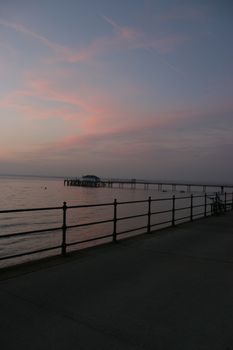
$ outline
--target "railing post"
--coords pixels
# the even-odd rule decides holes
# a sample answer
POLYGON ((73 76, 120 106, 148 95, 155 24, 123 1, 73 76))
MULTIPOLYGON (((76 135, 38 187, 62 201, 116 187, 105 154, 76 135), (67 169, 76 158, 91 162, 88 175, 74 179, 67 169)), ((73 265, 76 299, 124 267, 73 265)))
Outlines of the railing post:
POLYGON ((193 221, 193 194, 191 194, 190 198, 191 202, 190 207, 190 221, 193 221))
POLYGON ((214 214, 217 214, 219 209, 218 208, 218 196, 217 191, 215 195, 214 210, 214 214))
POLYGON ((151 196, 149 196, 148 201, 148 222, 147 229, 147 233, 150 233, 151 231, 151 196))
POLYGON ((115 242, 116 244, 117 240, 117 199, 114 199, 114 204, 113 202, 114 210, 113 225, 113 242, 115 242))
POLYGON ((175 195, 173 195, 172 200, 172 226, 175 226, 175 195))
POLYGON ((227 210, 227 194, 225 191, 224 198, 224 212, 228 211, 227 210))
POLYGON ((207 215, 207 195, 205 192, 204 199, 204 217, 208 216, 207 215))
POLYGON ((66 202, 63 202, 63 218, 62 235, 62 255, 65 256, 66 256, 66 233, 67 229, 66 220, 66 215, 67 207, 66 202))

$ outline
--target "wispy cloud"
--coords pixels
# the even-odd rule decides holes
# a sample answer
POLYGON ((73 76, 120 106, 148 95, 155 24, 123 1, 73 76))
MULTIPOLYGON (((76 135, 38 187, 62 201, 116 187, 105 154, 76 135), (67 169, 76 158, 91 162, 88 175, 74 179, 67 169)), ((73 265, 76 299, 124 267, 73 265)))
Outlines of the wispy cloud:
POLYGON ((127 26, 121 26, 114 21, 110 18, 106 16, 102 16, 102 17, 105 21, 111 25, 114 30, 116 34, 124 40, 130 41, 135 40, 139 40, 142 36, 143 35, 136 30, 127 26))
POLYGON ((169 52, 173 50, 178 46, 190 39, 184 35, 177 35, 173 34, 165 37, 152 38, 148 38, 141 32, 133 28, 127 26, 123 26, 118 24, 110 18, 105 16, 101 16, 107 23, 111 25, 113 32, 105 36, 94 38, 92 42, 85 47, 78 49, 70 48, 56 43, 30 29, 24 25, 18 23, 14 23, 0 18, 0 25, 20 33, 31 37, 38 41, 52 51, 53 56, 50 60, 65 61, 63 62, 75 63, 88 60, 98 55, 117 50, 132 49, 147 49, 156 50, 161 54, 169 52))
POLYGON ((159 125, 155 120, 148 125, 141 123, 140 127, 136 126, 125 128, 123 130, 107 131, 95 134, 73 135, 67 136, 57 142, 53 143, 44 144, 40 151, 43 155, 44 152, 48 157, 60 156, 66 158, 68 154, 73 156, 86 155, 89 159, 105 157, 106 160, 112 157, 123 160, 131 158, 135 160, 147 157, 159 158, 161 161, 161 157, 166 156, 166 159, 172 159, 178 152, 186 157, 187 155, 199 158, 207 157, 212 152, 211 149, 219 146, 224 148, 224 145, 232 145, 232 139, 231 134, 225 130, 216 131, 212 126, 209 128, 193 130, 191 126, 184 131, 180 129, 181 124, 173 123, 174 127, 162 123, 159 125))
MULTIPOLYGON (((125 131, 132 133, 131 137, 138 132, 166 127, 171 127, 191 120, 196 121, 199 114, 198 108, 180 108, 176 110, 168 106, 161 112, 151 112, 138 110, 137 105, 122 105, 118 103, 120 97, 115 97, 110 100, 105 91, 100 92, 98 87, 87 86, 84 90, 77 90, 64 88, 62 82, 41 78, 30 75, 21 90, 17 90, 8 94, 0 100, 0 108, 12 111, 19 113, 20 117, 32 120, 60 119, 66 123, 72 134, 72 129, 80 135, 99 135, 104 138, 111 134, 125 135, 125 131)), ((209 116, 213 112, 213 108, 208 110, 209 116)), ((201 115, 201 121, 205 120, 205 116, 201 115)), ((218 113, 222 110, 223 106, 220 106, 218 113)), ((75 140, 75 133, 71 138, 75 140)))
POLYGON ((55 43, 51 41, 45 37, 35 32, 23 25, 18 23, 14 23, 6 20, 0 19, 0 25, 13 30, 20 33, 25 34, 39 41, 44 45, 51 49, 52 50, 58 53, 65 55, 69 54, 69 49, 61 45, 55 43))
POLYGON ((128 48, 135 49, 154 49, 161 53, 165 53, 171 51, 188 40, 190 40, 189 36, 183 35, 178 35, 174 34, 161 37, 160 36, 153 38, 147 38, 145 34, 133 28, 127 26, 123 26, 118 24, 110 18, 103 16, 103 19, 112 26, 116 36, 121 43, 127 45, 128 48))
POLYGON ((108 129, 109 125, 114 125, 113 120, 112 108, 107 97, 100 96, 100 92, 93 87, 88 87, 80 91, 63 87, 62 83, 56 80, 43 79, 39 79, 34 76, 30 76, 24 83, 23 88, 9 93, 0 99, 0 107, 4 110, 18 116, 24 123, 28 120, 45 121, 49 119, 54 120, 61 120, 66 125, 66 129, 74 130, 80 134, 97 133, 101 130, 108 129))

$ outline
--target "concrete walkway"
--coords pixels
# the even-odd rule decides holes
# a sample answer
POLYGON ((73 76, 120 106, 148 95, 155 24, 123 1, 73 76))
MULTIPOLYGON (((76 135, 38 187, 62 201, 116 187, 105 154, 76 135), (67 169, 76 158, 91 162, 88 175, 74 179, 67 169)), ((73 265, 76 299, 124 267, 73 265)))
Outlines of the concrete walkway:
POLYGON ((209 218, 183 225, 141 238, 90 250, 77 256, 39 265, 13 270, 8 273, 2 272, 0 284, 0 350, 17 349, 91 350, 138 349, 154 350, 175 349, 210 349, 233 350, 233 216, 231 212, 223 216, 209 218))

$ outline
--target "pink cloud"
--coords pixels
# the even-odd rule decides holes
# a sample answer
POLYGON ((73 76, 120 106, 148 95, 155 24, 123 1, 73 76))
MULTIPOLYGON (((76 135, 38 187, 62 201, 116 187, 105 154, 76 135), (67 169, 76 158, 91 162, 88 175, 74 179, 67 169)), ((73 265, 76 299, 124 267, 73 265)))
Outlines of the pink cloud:
POLYGON ((112 110, 108 98, 100 97, 99 92, 97 93, 95 89, 86 87, 80 92, 62 88, 61 84, 60 84, 55 81, 51 81, 44 79, 39 79, 31 78, 25 82, 23 89, 12 92, 0 99, 0 108, 12 111, 18 114, 20 118, 26 118, 32 120, 60 119, 66 122, 70 129, 77 126, 81 133, 87 133, 98 132, 98 130, 106 128, 112 118, 112 110))
MULTIPOLYGON (((54 81, 43 79, 30 78, 25 84, 25 89, 16 91, 6 96, 0 102, 1 107, 17 111, 23 116, 29 119, 45 120, 51 118, 58 118, 63 120, 69 124, 72 131, 72 126, 77 125, 79 132, 82 136, 89 135, 101 135, 105 137, 109 134, 116 135, 124 134, 125 131, 132 132, 136 132, 140 130, 166 124, 181 117, 181 113, 176 115, 174 112, 151 114, 146 112, 142 116, 142 112, 138 111, 136 106, 119 105, 118 98, 114 99, 109 97, 103 90, 102 94, 98 89, 87 87, 82 91, 72 91, 66 90, 54 81), (56 103, 51 105, 43 104, 43 101, 54 102, 56 103), (36 102, 38 98, 40 103, 36 102)), ((75 136, 70 139, 75 140, 75 136)))
POLYGON ((141 33, 140 33, 134 29, 126 26, 121 26, 119 25, 111 19, 105 16, 103 16, 103 18, 106 22, 110 24, 114 30, 116 34, 117 35, 122 39, 128 41, 137 40, 141 38, 141 33))
POLYGON ((81 126, 83 130, 97 129, 97 128, 101 121, 110 110, 109 109, 108 102, 106 105, 105 99, 100 97, 95 89, 90 88, 90 87, 81 92, 65 90, 61 87, 55 86, 57 85, 53 83, 45 80, 32 80, 29 82, 30 90, 36 95, 43 99, 50 101, 54 101, 61 104, 67 104, 67 109, 63 108, 63 119, 67 121, 78 121, 81 126), (72 106, 72 110, 68 109, 72 106))
MULTIPOLYGON (((126 133, 137 133, 167 126, 175 125, 179 121, 192 119, 197 117, 200 113, 199 108, 180 108, 178 111, 170 110, 168 106, 161 113, 157 112, 155 113, 139 111, 136 105, 119 104, 120 96, 113 96, 97 88, 88 85, 80 87, 77 91, 62 87, 62 82, 55 80, 50 80, 43 78, 38 79, 32 74, 27 76, 27 79, 24 84, 24 88, 7 95, 0 100, 0 106, 20 113, 19 117, 30 119, 45 120, 50 118, 63 120, 66 123, 71 139, 70 143, 75 143, 77 133, 79 142, 83 141, 86 136, 91 138, 98 137, 106 139, 110 134, 113 137, 117 137, 126 133)), ((206 113, 215 108, 209 107, 206 113)), ((130 91, 130 85, 126 89, 130 91)), ((223 106, 219 106, 220 111, 223 106)))
POLYGON ((161 112, 151 113, 138 111, 136 106, 120 106, 117 102, 113 100, 109 103, 108 96, 103 93, 101 97, 97 95, 94 89, 88 89, 88 85, 80 94, 76 91, 65 90, 55 81, 51 81, 44 79, 35 79, 31 77, 25 84, 25 89, 21 91, 16 92, 4 100, 6 107, 12 106, 20 111, 28 118, 44 119, 51 118, 61 118, 66 122, 68 127, 64 133, 64 137, 59 136, 58 140, 46 144, 37 146, 37 150, 33 149, 33 154, 37 152, 39 156, 65 158, 71 154, 94 156, 98 154, 114 155, 116 157, 122 157, 143 155, 156 150, 156 147, 165 150, 180 147, 184 144, 190 148, 193 142, 198 142, 198 135, 189 135, 185 140, 185 134, 181 140, 177 140, 177 131, 184 121, 193 122, 197 120, 206 118, 211 115, 214 107, 210 110, 205 110, 204 114, 197 108, 181 108, 174 111, 167 108, 161 112), (58 104, 50 110, 42 104, 39 107, 31 102, 31 97, 37 97, 45 100, 65 103, 64 107, 58 104), (167 134, 167 130, 174 130, 174 135, 167 134))
MULTIPOLYGON (((180 125, 183 125, 183 119, 188 119, 192 121, 210 117, 209 113, 202 115, 197 111, 178 111, 173 114, 166 112, 157 116, 151 116, 151 119, 142 120, 135 125, 134 123, 126 124, 124 128, 119 127, 109 130, 105 130, 101 132, 78 135, 73 134, 66 137, 55 143, 51 143, 43 146, 42 151, 49 155, 60 154, 65 156, 68 154, 83 155, 87 155, 89 160, 93 157, 103 157, 113 156, 117 158, 126 159, 130 155, 131 159, 134 155, 137 159, 141 156, 148 155, 155 157, 159 154, 157 150, 174 155, 178 151, 184 153, 188 151, 193 152, 194 144, 196 150, 207 150, 215 144, 222 144, 227 135, 231 141, 233 135, 230 133, 226 134, 227 131, 222 130, 216 133, 215 129, 198 130, 192 130, 192 122, 184 134, 180 129, 180 125)), ((230 141, 229 144, 233 143, 230 141)))
MULTIPOLYGON (((76 147, 83 148, 95 147, 104 144, 108 143, 115 144, 121 144, 123 140, 129 144, 135 144, 135 139, 142 140, 139 143, 149 142, 145 136, 145 133, 164 126, 176 122, 178 118, 183 118, 188 115, 184 113, 177 113, 169 114, 171 113, 166 113, 155 115, 146 115, 139 120, 134 120, 134 116, 133 111, 131 115, 130 113, 125 120, 124 124, 117 123, 113 125, 108 125, 104 127, 91 128, 90 131, 88 127, 83 134, 78 135, 74 134, 65 137, 61 140, 56 143, 56 148, 68 149, 76 147)), ((96 124, 99 120, 94 118, 93 121, 96 124)))
MULTIPOLYGON (((65 126, 64 137, 44 146, 38 148, 43 150, 45 147, 58 150, 55 152, 65 152, 71 150, 93 151, 102 152, 106 151, 113 152, 112 148, 118 150, 125 145, 130 152, 131 144, 139 144, 142 148, 150 147, 150 143, 154 142, 152 136, 148 137, 148 133, 157 132, 167 127, 175 129, 177 124, 179 125, 184 121, 194 120, 200 116, 204 119, 205 117, 201 113, 199 108, 180 108, 174 111, 167 106, 163 111, 153 113, 146 111, 138 110, 137 105, 119 104, 120 97, 111 95, 97 87, 81 84, 77 90, 68 87, 64 87, 62 78, 48 79, 41 77, 39 80, 36 73, 27 74, 27 79, 24 83, 23 89, 13 92, 0 101, 0 107, 11 109, 20 113, 19 118, 23 117, 28 119, 45 120, 50 118, 63 120, 65 126)), ((212 105, 212 110, 205 108, 205 115, 211 112, 214 108, 212 105)), ((126 91, 131 91, 128 85, 126 91)), ((160 147, 167 147, 164 143, 160 147)), ((223 106, 219 106, 220 111, 223 106)))

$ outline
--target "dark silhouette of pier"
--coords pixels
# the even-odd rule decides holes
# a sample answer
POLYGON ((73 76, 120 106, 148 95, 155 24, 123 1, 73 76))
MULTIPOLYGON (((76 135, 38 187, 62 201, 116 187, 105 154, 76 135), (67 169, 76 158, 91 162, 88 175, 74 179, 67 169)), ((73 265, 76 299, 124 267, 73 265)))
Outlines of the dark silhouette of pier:
POLYGON ((146 189, 153 188, 159 191, 163 191, 165 187, 173 192, 181 190, 183 191, 190 192, 200 187, 204 193, 208 191, 213 192, 219 191, 222 195, 227 189, 233 189, 233 184, 205 183, 183 182, 158 181, 154 180, 148 180, 126 179, 106 179, 108 178, 99 179, 99 181, 93 182, 83 182, 81 178, 67 178, 63 180, 65 186, 77 186, 100 187, 107 187, 114 188, 112 187, 124 188, 128 188, 135 189, 140 186, 141 188, 142 186, 146 189))

